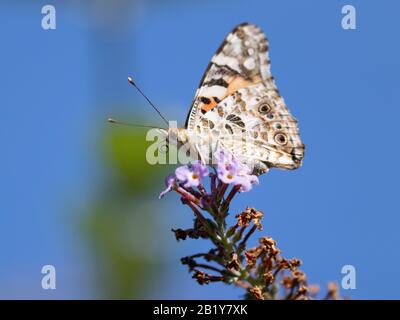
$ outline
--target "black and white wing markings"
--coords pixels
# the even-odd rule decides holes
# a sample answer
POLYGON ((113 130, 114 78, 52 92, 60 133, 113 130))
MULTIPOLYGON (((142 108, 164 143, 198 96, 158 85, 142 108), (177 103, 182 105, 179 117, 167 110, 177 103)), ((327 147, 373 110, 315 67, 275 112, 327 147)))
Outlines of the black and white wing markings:
POLYGON ((268 41, 264 34, 259 28, 251 24, 245 23, 238 26, 227 36, 222 44, 213 57, 203 77, 197 90, 190 110, 186 120, 186 127, 189 131, 194 130, 195 126, 201 121, 201 116, 214 108, 225 98, 238 90, 258 83, 263 82, 265 87, 277 91, 273 78, 270 72, 270 62, 268 56, 268 41))
POLYGON ((209 135, 214 139, 219 141, 234 154, 245 158, 246 164, 253 168, 261 162, 270 167, 293 169, 299 167, 304 154, 304 146, 299 136, 296 119, 290 114, 282 97, 273 90, 266 87, 264 83, 259 83, 248 87, 240 89, 219 103, 217 107, 208 112, 201 117, 201 125, 197 124, 195 129, 200 136, 205 136, 209 135))

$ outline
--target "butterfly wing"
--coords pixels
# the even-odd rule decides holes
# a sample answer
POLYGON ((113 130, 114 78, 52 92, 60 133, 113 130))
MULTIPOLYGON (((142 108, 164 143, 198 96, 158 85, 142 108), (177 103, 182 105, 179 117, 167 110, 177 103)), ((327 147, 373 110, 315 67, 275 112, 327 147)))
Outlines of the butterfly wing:
MULTIPOLYGON (((242 24, 235 28, 227 37, 212 59, 196 93, 195 98, 187 119, 187 131, 200 137, 199 141, 205 141, 209 137, 239 157, 256 173, 262 173, 271 167, 290 169, 298 168, 304 155, 304 147, 298 134, 297 121, 289 112, 283 99, 280 95, 270 72, 270 62, 268 56, 268 41, 260 29, 250 24, 242 24)), ((201 142, 199 148, 203 148, 201 142)))
POLYGON ((270 89, 277 90, 270 72, 270 62, 268 56, 268 42, 264 34, 259 28, 251 24, 245 23, 236 27, 226 38, 211 60, 197 90, 190 110, 186 122, 186 128, 190 131, 205 113, 214 108, 221 101, 225 98, 241 88, 247 87, 262 82, 270 89))
POLYGON ((197 135, 204 137, 208 136, 238 157, 253 170, 258 173, 264 172, 269 168, 273 167, 287 169, 294 169, 300 167, 304 154, 304 146, 299 136, 296 119, 290 114, 282 97, 262 83, 240 89, 223 100, 214 108, 202 116, 201 123, 196 125, 197 135))

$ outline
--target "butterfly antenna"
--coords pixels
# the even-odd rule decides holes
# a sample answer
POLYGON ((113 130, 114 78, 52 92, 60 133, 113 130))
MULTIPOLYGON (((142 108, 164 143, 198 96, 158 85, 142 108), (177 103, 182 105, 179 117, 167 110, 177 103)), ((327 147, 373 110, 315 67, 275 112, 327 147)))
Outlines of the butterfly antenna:
POLYGON ((148 125, 144 125, 131 123, 120 121, 113 118, 109 118, 106 120, 110 123, 120 125, 135 127, 153 128, 158 129, 163 129, 161 128, 160 128, 148 125))
POLYGON ((159 110, 150 100, 144 93, 136 84, 131 77, 128 77, 128 82, 135 87, 138 91, 147 101, 152 107, 159 115, 164 121, 168 126, 169 124, 169 123, 167 119, 163 116, 159 110))

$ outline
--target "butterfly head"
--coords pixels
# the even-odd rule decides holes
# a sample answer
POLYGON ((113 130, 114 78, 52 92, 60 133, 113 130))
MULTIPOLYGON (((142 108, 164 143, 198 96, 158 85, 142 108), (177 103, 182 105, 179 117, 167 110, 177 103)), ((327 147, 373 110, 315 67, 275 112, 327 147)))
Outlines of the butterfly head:
POLYGON ((165 139, 167 144, 176 142, 178 146, 180 146, 189 142, 189 136, 187 130, 183 128, 179 128, 171 127, 173 128, 165 129, 158 129, 158 131, 160 135, 163 139, 165 139))

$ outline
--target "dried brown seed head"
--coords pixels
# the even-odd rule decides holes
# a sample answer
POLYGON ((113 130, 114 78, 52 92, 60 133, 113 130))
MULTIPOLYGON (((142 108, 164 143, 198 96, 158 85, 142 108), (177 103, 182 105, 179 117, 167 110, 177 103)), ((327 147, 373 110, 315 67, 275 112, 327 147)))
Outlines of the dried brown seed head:
POLYGON ((255 299, 260 300, 264 300, 264 296, 261 288, 257 286, 255 286, 250 289, 249 290, 249 291, 255 299))

